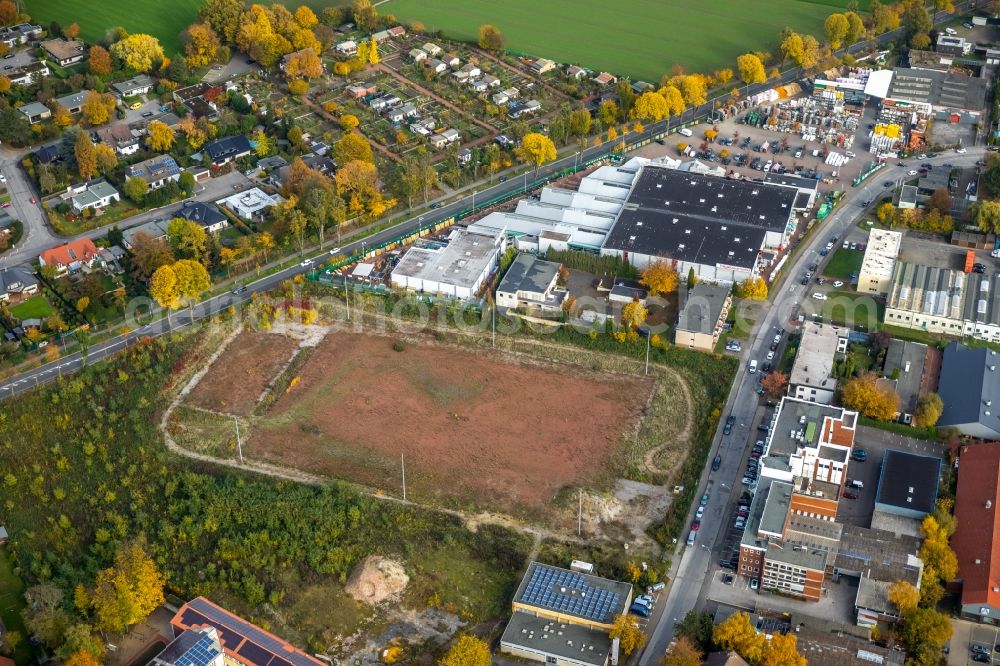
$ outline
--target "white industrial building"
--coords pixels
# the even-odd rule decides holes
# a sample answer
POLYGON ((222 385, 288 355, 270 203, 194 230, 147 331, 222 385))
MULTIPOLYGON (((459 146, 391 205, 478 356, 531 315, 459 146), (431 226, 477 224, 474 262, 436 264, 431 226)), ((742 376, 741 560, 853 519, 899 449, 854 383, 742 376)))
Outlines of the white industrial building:
POLYGON ((797 399, 824 404, 832 404, 837 386, 837 381, 833 373, 834 362, 838 354, 844 354, 847 350, 849 330, 828 324, 822 324, 806 321, 803 326, 801 339, 789 379, 788 395, 797 399))
POLYGON ((858 275, 858 292, 880 295, 888 293, 891 283, 894 268, 901 244, 902 234, 896 231, 877 229, 871 229, 862 265, 858 275))
POLYGON ((465 230, 454 230, 447 242, 427 241, 410 248, 391 272, 391 285, 396 288, 466 300, 475 298, 488 278, 497 267, 499 256, 505 247, 505 234, 503 230, 497 232, 465 230))

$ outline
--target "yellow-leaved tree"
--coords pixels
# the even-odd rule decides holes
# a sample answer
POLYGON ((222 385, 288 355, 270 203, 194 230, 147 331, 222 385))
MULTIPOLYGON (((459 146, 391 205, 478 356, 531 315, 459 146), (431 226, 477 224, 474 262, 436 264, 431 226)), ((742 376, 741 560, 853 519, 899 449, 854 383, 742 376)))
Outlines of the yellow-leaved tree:
POLYGON ((141 542, 132 542, 119 546, 115 556, 114 565, 98 573, 92 599, 98 627, 106 631, 121 633, 131 626, 145 620, 155 608, 164 602, 163 592, 165 580, 141 542))
POLYGON ((609 636, 612 640, 618 638, 620 642, 620 647, 626 656, 641 648, 645 645, 647 638, 634 616, 623 614, 615 618, 609 636))
POLYGON ((636 100, 631 112, 633 118, 655 122, 663 119, 671 115, 667 102, 663 96, 655 92, 646 92, 639 96, 636 100))
POLYGON ((175 137, 175 133, 173 129, 165 123, 157 120, 149 123, 148 128, 148 133, 147 144, 152 151, 163 152, 168 150, 172 147, 175 137))
POLYGON ((739 612, 734 614, 713 629, 713 642, 721 648, 727 650, 734 650, 750 663, 759 663, 763 657, 765 638, 759 634, 751 623, 748 613, 739 612))
POLYGON ((850 379, 844 383, 842 390, 842 400, 845 406, 859 412, 863 415, 872 418, 885 421, 890 420, 898 413, 900 400, 899 396, 888 382, 881 380, 874 372, 868 372, 850 379))
POLYGON ((470 635, 462 635, 455 642, 441 660, 438 666, 491 666, 491 657, 488 645, 484 640, 470 635))
POLYGON ((621 321, 623 326, 629 330, 636 330, 644 323, 648 315, 648 311, 638 300, 633 300, 622 307, 621 316, 621 321))
POLYGON ((159 65, 164 60, 164 53, 157 38, 147 34, 137 33, 125 37, 111 46, 111 53, 120 60, 128 69, 138 72, 148 72, 159 65))
POLYGON ((537 174, 538 167, 556 158, 556 149, 554 143, 549 137, 539 133, 527 133, 522 139, 521 144, 517 150, 517 154, 520 160, 534 166, 534 170, 537 174))
POLYGON ((665 261, 657 259, 647 265, 645 269, 641 272, 640 283, 646 287, 649 291, 650 295, 656 295, 670 293, 676 290, 678 286, 679 277, 677 271, 665 261))
POLYGON ((797 637, 790 633, 785 634, 775 633, 770 640, 765 643, 760 666, 807 666, 807 659, 797 651, 797 637))
POLYGON ((889 585, 888 591, 888 600, 898 608, 900 616, 904 617, 908 615, 917 608, 920 598, 920 593, 912 584, 904 580, 898 580, 889 585))
POLYGON ((768 289, 767 284, 761 277, 750 277, 739 284, 739 295, 743 298, 760 301, 766 300, 768 296, 768 289))

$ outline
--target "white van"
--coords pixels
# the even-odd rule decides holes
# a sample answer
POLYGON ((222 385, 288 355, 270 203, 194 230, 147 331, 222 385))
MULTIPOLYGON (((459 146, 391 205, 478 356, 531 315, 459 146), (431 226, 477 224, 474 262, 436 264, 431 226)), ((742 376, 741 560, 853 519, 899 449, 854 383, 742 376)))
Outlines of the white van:
POLYGON ((697 534, 697 531, 693 530, 690 530, 687 540, 687 546, 693 546, 695 542, 697 534))
POLYGON ((945 33, 951 36, 953 36, 957 35, 957 31, 954 29, 949 27, 944 29, 945 33))
POLYGON ((755 374, 757 370, 758 362, 758 361, 754 359, 749 362, 748 371, 751 374, 755 374))
POLYGON ((852 487, 858 489, 863 489, 864 485, 862 481, 856 480, 851 480, 849 484, 852 487))
POLYGON ((693 136, 693 132, 690 129, 686 128, 682 128, 678 130, 678 133, 686 137, 690 137, 693 136))

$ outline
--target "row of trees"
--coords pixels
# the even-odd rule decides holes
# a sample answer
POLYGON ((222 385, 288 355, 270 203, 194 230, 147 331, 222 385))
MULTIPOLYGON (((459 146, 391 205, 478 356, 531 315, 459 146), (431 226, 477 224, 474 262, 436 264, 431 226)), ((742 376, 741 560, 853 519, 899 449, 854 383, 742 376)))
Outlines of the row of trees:
POLYGON ((700 666, 706 653, 716 650, 731 650, 736 652, 752 666, 806 666, 807 660, 797 651, 797 637, 793 634, 775 634, 769 639, 757 631, 747 613, 736 613, 715 627, 711 615, 705 612, 690 611, 676 626, 678 637, 662 661, 663 666, 700 666))

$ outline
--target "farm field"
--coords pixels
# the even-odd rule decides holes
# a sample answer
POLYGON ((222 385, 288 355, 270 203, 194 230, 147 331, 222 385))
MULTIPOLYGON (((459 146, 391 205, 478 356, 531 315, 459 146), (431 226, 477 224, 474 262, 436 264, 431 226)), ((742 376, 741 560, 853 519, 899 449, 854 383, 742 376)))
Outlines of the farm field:
POLYGON ((97 2, 86 0, 26 0, 25 8, 35 22, 47 27, 54 20, 65 26, 75 22, 80 25, 82 38, 89 42, 102 38, 107 30, 120 25, 131 33, 145 32, 156 36, 163 47, 165 54, 169 57, 182 50, 180 32, 195 21, 200 0, 106 0, 97 2))
POLYGON ((510 50, 655 82, 677 63, 690 71, 709 72, 722 67, 734 67, 735 56, 753 50, 773 51, 779 31, 786 26, 821 36, 823 20, 830 14, 843 9, 848 0, 716 0, 698 5, 696 12, 688 0, 628 0, 610 5, 593 0, 506 0, 500 3, 483 0, 389 0, 377 7, 381 14, 393 14, 405 22, 420 20, 430 32, 441 30, 449 37, 475 42, 479 25, 492 22, 504 32, 510 50))

